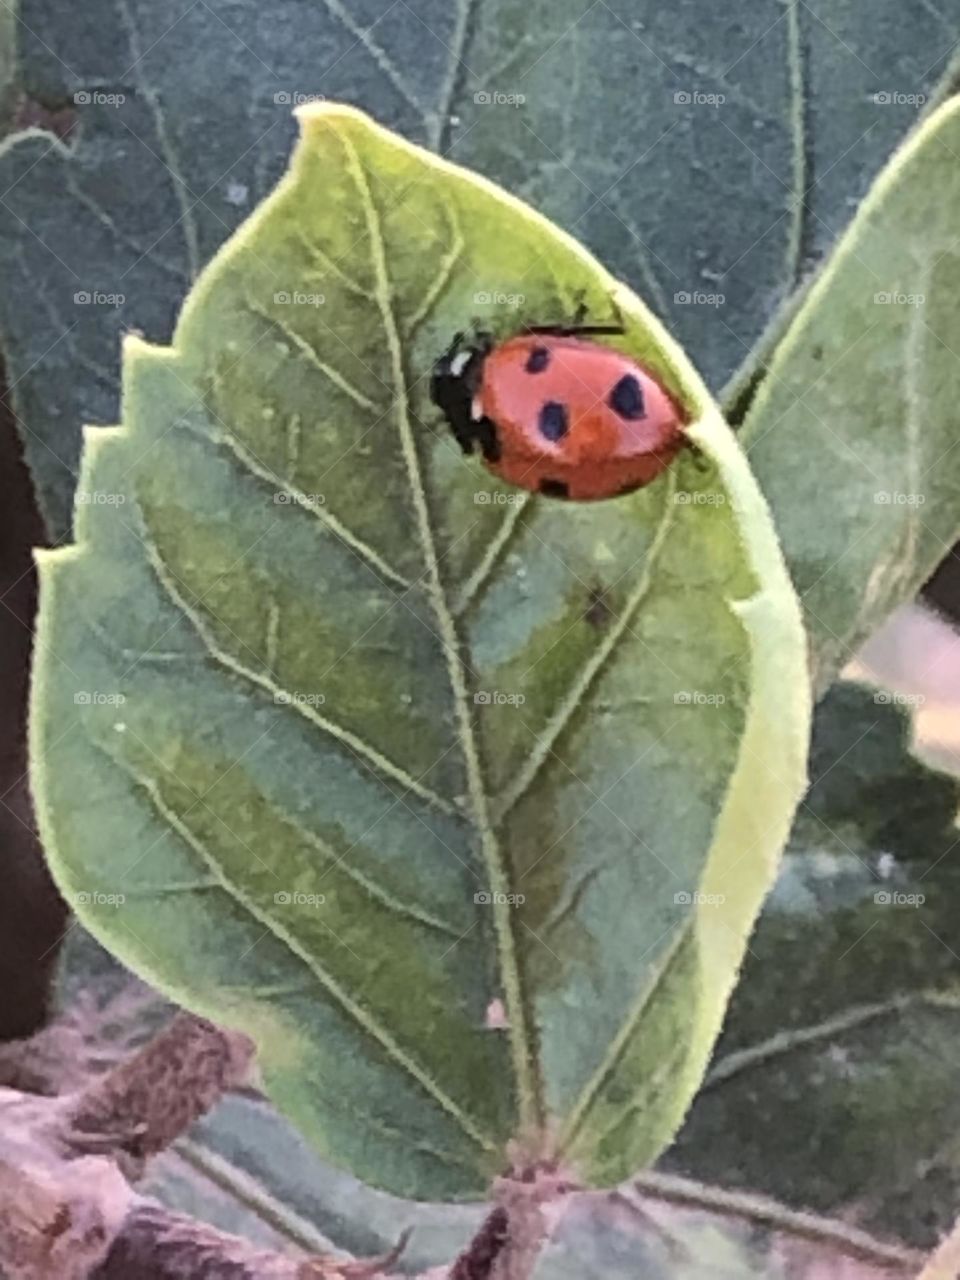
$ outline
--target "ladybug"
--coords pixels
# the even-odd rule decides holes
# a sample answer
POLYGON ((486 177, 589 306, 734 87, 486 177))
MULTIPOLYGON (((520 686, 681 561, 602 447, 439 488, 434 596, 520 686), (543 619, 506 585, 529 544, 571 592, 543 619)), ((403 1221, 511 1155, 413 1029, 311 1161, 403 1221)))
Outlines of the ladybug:
POLYGON ((626 494, 650 483, 668 467, 686 441, 683 428, 687 419, 682 407, 650 372, 624 354, 591 339, 602 334, 623 334, 623 326, 584 326, 575 321, 569 326, 533 327, 501 342, 482 332, 470 343, 459 333, 433 367, 430 397, 443 413, 464 453, 471 454, 478 445, 487 468, 506 482, 548 496, 583 501, 604 499, 626 494))

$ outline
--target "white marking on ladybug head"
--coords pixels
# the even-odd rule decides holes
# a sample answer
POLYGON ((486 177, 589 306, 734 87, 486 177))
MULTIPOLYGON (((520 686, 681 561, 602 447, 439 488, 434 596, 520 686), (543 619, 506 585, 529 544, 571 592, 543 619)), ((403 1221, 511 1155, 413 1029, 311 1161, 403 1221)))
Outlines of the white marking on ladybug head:
POLYGON ((470 351, 466 350, 457 353, 450 361, 449 366, 450 375, 457 377, 461 375, 468 364, 472 356, 470 351))
POLYGON ((485 416, 484 414, 481 400, 479 396, 475 396, 472 401, 471 412, 471 417, 473 421, 479 421, 485 416))

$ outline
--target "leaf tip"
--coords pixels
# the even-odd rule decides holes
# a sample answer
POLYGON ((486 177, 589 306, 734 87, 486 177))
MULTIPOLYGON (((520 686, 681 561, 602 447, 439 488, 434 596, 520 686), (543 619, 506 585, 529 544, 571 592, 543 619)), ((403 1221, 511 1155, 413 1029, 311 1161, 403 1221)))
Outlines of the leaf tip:
POLYGON ((307 137, 326 127, 358 125, 367 130, 378 127, 372 117, 360 109, 349 104, 335 101, 323 101, 302 104, 294 109, 294 114, 297 119, 303 136, 307 137))

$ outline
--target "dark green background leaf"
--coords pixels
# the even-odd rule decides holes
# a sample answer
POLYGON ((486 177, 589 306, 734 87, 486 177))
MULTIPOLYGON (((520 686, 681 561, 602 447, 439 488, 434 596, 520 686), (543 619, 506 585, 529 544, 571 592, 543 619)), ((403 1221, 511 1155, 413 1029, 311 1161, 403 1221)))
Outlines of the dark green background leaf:
POLYGON ((40 134, 22 137, 0 162, 0 258, 7 286, 0 294, 0 326, 31 462, 53 532, 69 527, 81 423, 117 420, 118 336, 128 328, 165 342, 192 275, 274 184, 293 138, 288 105, 275 95, 317 94, 358 104, 413 140, 426 142, 521 193, 582 240, 668 320, 714 388, 719 388, 747 354, 772 312, 847 222, 873 175, 918 114, 910 102, 874 103, 874 94, 930 95, 946 69, 960 26, 928 0, 744 0, 733 9, 704 2, 664 8, 654 0, 422 0, 364 3, 238 0, 91 0, 79 7, 52 0, 24 0, 20 75, 29 94, 49 107, 72 104, 75 93, 124 94, 123 104, 81 103, 67 148, 40 134), (520 107, 475 102, 476 93, 525 95, 520 107), (723 105, 674 102, 675 94, 724 94, 723 105), (724 295, 722 307, 674 299, 698 292, 724 295), (124 297, 122 304, 73 302, 77 293, 124 297))
POLYGON ((808 1218, 805 1231, 797 1221, 791 1227, 770 1203, 771 1218, 764 1222, 759 1204, 754 1215, 741 1214, 718 1198, 710 1210, 710 1188, 704 1188, 703 1202, 696 1207, 643 1194, 632 1188, 607 1196, 577 1196, 568 1201, 557 1226, 534 1271, 532 1280, 897 1280, 915 1276, 921 1257, 897 1246, 881 1245, 858 1233, 845 1233, 841 1224, 818 1223, 808 1218))
POLYGON ((666 1163, 669 1168, 726 1186, 762 1189, 786 1203, 827 1212, 929 1247, 952 1224, 960 1194, 960 1149, 952 1136, 960 1123, 954 1067, 960 1050, 960 833, 955 824, 957 781, 923 768, 907 753, 908 718, 881 693, 847 683, 835 687, 818 709, 811 775, 815 783, 799 814, 778 883, 761 917, 710 1077, 666 1163), (922 905, 910 905, 909 895, 924 895, 922 905))

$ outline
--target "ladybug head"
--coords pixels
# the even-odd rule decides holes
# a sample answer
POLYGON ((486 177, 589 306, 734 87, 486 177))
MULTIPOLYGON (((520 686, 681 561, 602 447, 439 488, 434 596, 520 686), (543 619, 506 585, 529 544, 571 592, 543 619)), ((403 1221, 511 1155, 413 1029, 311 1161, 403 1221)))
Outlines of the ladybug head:
POLYGON ((489 446, 488 433, 482 420, 474 415, 475 398, 480 386, 484 362, 494 342, 488 334, 477 334, 473 342, 466 342, 464 334, 458 333, 449 347, 434 365, 430 385, 430 398, 445 416, 456 439, 465 453, 471 454, 478 443, 486 456, 489 446))

